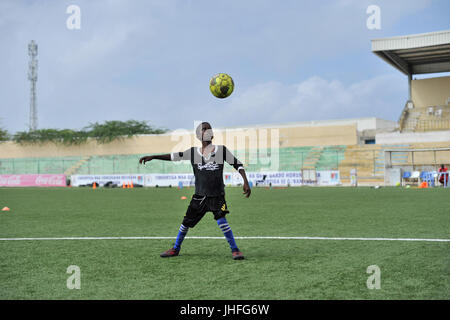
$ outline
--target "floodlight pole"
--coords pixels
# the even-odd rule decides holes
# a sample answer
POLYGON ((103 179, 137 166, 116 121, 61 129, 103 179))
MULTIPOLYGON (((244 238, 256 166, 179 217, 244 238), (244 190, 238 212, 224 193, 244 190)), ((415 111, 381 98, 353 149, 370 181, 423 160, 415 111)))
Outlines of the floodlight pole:
POLYGON ((408 101, 412 101, 412 74, 410 73, 408 73, 408 101))
POLYGON ((38 67, 38 60, 36 59, 38 51, 37 44, 32 40, 28 46, 28 53, 30 57, 28 74, 28 78, 31 82, 30 91, 30 105, 29 126, 29 130, 32 131, 37 130, 38 122, 37 117, 36 94, 37 71, 38 67))

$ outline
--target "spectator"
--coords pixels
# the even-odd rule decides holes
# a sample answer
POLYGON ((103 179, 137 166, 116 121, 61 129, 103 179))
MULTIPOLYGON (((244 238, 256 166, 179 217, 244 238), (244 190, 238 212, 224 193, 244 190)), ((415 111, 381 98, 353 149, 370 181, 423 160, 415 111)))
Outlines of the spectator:
POLYGON ((449 181, 449 177, 448 168, 443 164, 442 164, 438 171, 439 173, 439 182, 443 185, 448 186, 449 181))

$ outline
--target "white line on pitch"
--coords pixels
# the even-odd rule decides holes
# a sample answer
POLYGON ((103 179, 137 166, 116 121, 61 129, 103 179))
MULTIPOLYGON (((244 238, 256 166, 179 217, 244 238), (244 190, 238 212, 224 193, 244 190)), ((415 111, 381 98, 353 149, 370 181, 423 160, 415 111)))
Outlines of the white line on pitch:
MULTIPOLYGON (((450 239, 438 239, 404 238, 368 238, 334 237, 330 237, 288 236, 236 236, 235 239, 265 240, 329 240, 336 241, 345 240, 368 241, 404 241, 427 242, 450 242, 450 239)), ((138 236, 136 237, 56 237, 48 238, 50 237, 34 238, 0 238, 0 241, 32 241, 55 240, 159 240, 176 239, 176 237, 146 236, 138 236)), ((224 239, 224 237, 216 236, 189 236, 185 239, 224 239)))

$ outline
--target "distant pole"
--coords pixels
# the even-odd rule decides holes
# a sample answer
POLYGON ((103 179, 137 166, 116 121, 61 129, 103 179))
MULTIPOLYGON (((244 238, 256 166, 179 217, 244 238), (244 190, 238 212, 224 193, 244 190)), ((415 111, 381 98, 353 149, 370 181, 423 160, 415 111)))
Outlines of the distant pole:
POLYGON ((412 101, 412 75, 410 72, 408 75, 408 101, 412 101))
POLYGON ((38 48, 36 43, 32 40, 28 46, 28 53, 30 57, 28 74, 28 78, 31 82, 30 91, 30 103, 29 126, 29 130, 32 131, 37 130, 38 122, 37 117, 36 94, 37 71, 38 67, 38 60, 36 59, 38 52, 38 48))

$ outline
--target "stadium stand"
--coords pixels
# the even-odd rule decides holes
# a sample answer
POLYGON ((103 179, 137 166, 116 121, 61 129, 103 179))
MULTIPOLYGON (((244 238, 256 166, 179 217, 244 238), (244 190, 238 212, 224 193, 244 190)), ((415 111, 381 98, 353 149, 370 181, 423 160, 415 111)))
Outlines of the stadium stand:
MULTIPOLYGON (((352 169, 357 169, 358 184, 364 183, 370 185, 384 183, 385 159, 385 150, 394 150, 391 156, 392 166, 404 168, 402 172, 433 172, 442 163, 450 163, 450 151, 412 152, 405 150, 436 150, 449 147, 449 143, 428 143, 406 144, 314 146, 290 147, 275 149, 238 150, 234 152, 244 163, 245 167, 248 172, 272 171, 270 161, 273 152, 278 152, 278 166, 272 167, 273 171, 330 170, 339 170, 341 182, 345 185, 350 184, 350 173, 352 169)), ((72 157, 48 157, 26 158, 0 159, 0 174, 23 174, 44 173, 65 174, 69 176, 74 174, 83 175, 116 174, 175 173, 189 173, 193 170, 188 162, 176 162, 154 161, 149 165, 143 166, 138 164, 138 159, 145 154, 117 154, 115 155, 103 155, 72 157)), ((417 182, 422 179, 413 179, 405 178, 406 182, 417 182)), ((234 171, 227 164, 225 171, 234 171)))
MULTIPOLYGON (((359 185, 363 182, 367 184, 382 184, 384 178, 386 150, 396 150, 392 154, 392 164, 397 167, 401 166, 404 171, 434 171, 440 163, 450 163, 450 151, 428 152, 417 152, 413 154, 405 149, 437 149, 450 147, 449 142, 430 142, 428 143, 382 144, 365 144, 321 146, 321 145, 242 150, 233 151, 244 163, 247 172, 275 171, 328 170, 339 170, 341 182, 345 185, 350 183, 350 173, 351 169, 357 169, 359 185), (278 166, 271 167, 273 152, 277 152, 278 166)), ((184 173, 189 173, 193 170, 187 162, 174 162, 154 161, 149 165, 143 166, 138 164, 138 159, 145 154, 138 153, 134 154, 114 154, 104 155, 24 158, 16 158, 0 159, 0 174, 16 174, 49 173, 72 175, 107 174, 184 173)), ((232 168, 226 165, 226 171, 232 172, 232 168)))
POLYGON ((415 108, 409 112, 407 116, 403 119, 402 128, 404 131, 417 132, 446 130, 450 130, 450 106, 444 105, 439 105, 433 106, 419 108, 415 108))
POLYGON ((350 173, 353 168, 357 170, 358 179, 370 180, 370 182, 378 182, 382 181, 383 177, 377 174, 376 168, 376 157, 381 149, 381 146, 374 145, 366 146, 360 146, 357 145, 353 146, 347 146, 343 156, 343 159, 340 164, 339 167, 342 183, 350 183, 350 173))
POLYGON ((26 158, 4 159, 0 159, 0 174, 41 174, 45 173, 52 174, 61 174, 65 173, 68 169, 72 167, 79 161, 80 161, 81 157, 54 157, 46 158, 26 158))
POLYGON ((317 170, 337 170, 341 167, 341 162, 343 161, 345 156, 346 146, 328 146, 323 148, 319 158, 314 167, 317 170))
MULTIPOLYGON (((63 173, 67 175, 76 174, 117 174, 140 173, 189 173, 193 170, 188 162, 175 162, 155 161, 145 166, 139 165, 138 160, 145 154, 137 154, 133 155, 113 155, 82 157, 77 157, 17 159, 0 159, 0 174, 51 173, 63 173)), ((329 146, 327 147, 292 147, 275 149, 235 151, 237 156, 241 156, 247 171, 258 172, 266 169, 271 165, 264 160, 270 160, 271 152, 278 152, 279 164, 276 171, 298 171, 302 169, 311 168, 318 170, 327 170, 338 169, 340 163, 344 158, 345 146, 329 146)), ((226 167, 231 171, 231 167, 226 167)))
MULTIPOLYGON (((390 169, 400 169, 405 180, 419 181, 430 177, 430 172, 434 174, 440 164, 450 164, 450 76, 414 79, 414 75, 450 71, 450 30, 431 33, 372 40, 372 52, 408 77, 408 97, 398 121, 385 120, 373 117, 369 118, 309 121, 227 128, 214 128, 215 144, 226 144, 244 164, 248 172, 276 171, 302 171, 309 173, 322 170, 339 170, 341 183, 350 185, 350 172, 356 168, 359 183, 363 181, 369 184, 383 184, 390 169), (235 140, 242 144, 234 150, 235 140)), ((107 144, 99 144, 94 140, 88 140, 86 144, 75 146, 64 146, 53 144, 23 145, 8 141, 0 143, 0 174, 55 173, 66 175, 172 173, 189 173, 193 170, 187 162, 174 162, 156 161, 144 166, 138 164, 138 160, 142 155, 168 153, 174 150, 180 151, 199 144, 191 130, 180 129, 164 134, 135 136, 129 139, 120 139, 107 144)), ((227 165, 225 171, 232 171, 227 165)))
POLYGON ((316 165, 319 160, 321 156, 323 151, 323 147, 321 146, 317 146, 311 148, 310 152, 308 152, 307 156, 304 160, 303 164, 303 168, 308 169, 312 169, 316 168, 316 165))

